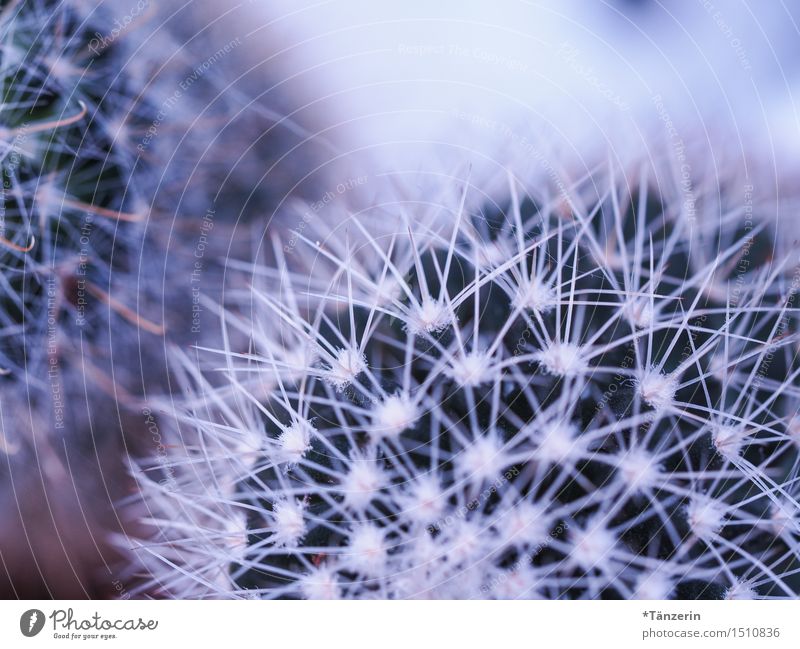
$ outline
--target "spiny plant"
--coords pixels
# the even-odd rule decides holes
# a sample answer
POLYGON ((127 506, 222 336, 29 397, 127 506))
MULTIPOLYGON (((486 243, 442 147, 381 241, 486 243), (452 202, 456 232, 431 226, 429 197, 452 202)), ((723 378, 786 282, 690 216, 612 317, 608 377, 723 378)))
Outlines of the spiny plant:
POLYGON ((726 179, 712 178, 696 184, 691 205, 681 189, 647 167, 626 176, 597 169, 576 183, 523 182, 509 174, 507 204, 472 213, 465 208, 466 187, 442 217, 427 223, 407 215, 416 205, 395 204, 398 226, 376 236, 367 213, 343 221, 336 236, 323 241, 293 233, 307 267, 297 273, 288 267, 281 241, 274 237, 274 263, 256 272, 272 282, 220 312, 225 342, 204 368, 185 355, 179 365, 185 399, 162 423, 166 448, 157 462, 141 462, 134 468, 152 537, 136 542, 148 592, 171 597, 360 598, 709 598, 796 597, 800 591, 800 521, 797 327, 798 251, 778 249, 761 202, 744 211, 744 199, 726 179), (224 371, 224 386, 211 378, 224 371))
POLYGON ((9 534, 0 535, 0 554, 21 558, 0 583, 0 592, 66 596, 107 594, 111 585, 100 564, 120 559, 106 547, 109 533, 125 523, 108 507, 128 485, 129 477, 119 467, 123 448, 146 454, 156 446, 135 400, 144 391, 165 384, 167 372, 151 334, 183 341, 192 299, 187 282, 199 263, 195 252, 205 252, 204 284, 211 292, 217 280, 209 221, 202 218, 219 201, 234 215, 243 202, 260 209, 283 196, 308 165, 296 163, 298 133, 279 152, 273 135, 291 122, 251 98, 245 90, 263 91, 263 78, 253 73, 246 89, 238 74, 225 73, 224 62, 243 42, 241 37, 213 44, 194 6, 179 11, 150 2, 63 0, 0 0, 0 373, 6 376, 0 412, 0 481, 8 498, 0 506, 9 534), (266 141, 274 171, 282 171, 283 184, 266 183, 263 148, 266 141), (10 498, 21 475, 40 485, 24 498, 10 498), (150 315, 156 295, 171 306, 162 317, 150 315), (38 517, 45 501, 51 518, 38 527, 30 517, 38 517), (26 537, 47 531, 40 543, 27 543, 26 537), (48 476, 41 476, 40 454, 47 460, 48 476), (80 498, 62 497, 65 485, 80 498), (40 572, 24 572, 33 559, 40 572), (70 565, 72 575, 64 578, 63 565, 70 565), (80 513, 81 501, 93 511, 80 513))
POLYGON ((149 213, 139 192, 139 174, 130 124, 145 124, 150 118, 117 50, 122 34, 100 47, 97 34, 108 34, 115 17, 85 0, 0 0, 0 335, 0 369, 4 375, 0 407, 0 516, 4 522, 0 545, 5 564, 0 577, 0 593, 10 597, 109 597, 117 593, 107 566, 121 557, 109 544, 108 531, 121 525, 109 502, 124 492, 128 479, 120 468, 124 433, 129 444, 137 431, 113 398, 128 391, 136 364, 119 360, 133 357, 137 341, 142 332, 161 333, 161 327, 140 317, 137 311, 147 301, 141 274, 134 281, 138 254, 145 246, 145 221, 149 213), (103 376, 111 357, 115 359, 113 392, 103 376), (111 351, 111 332, 126 344, 111 351))
POLYGON ((111 295, 115 275, 131 267, 132 254, 142 246, 143 222, 148 212, 135 189, 135 151, 127 124, 145 119, 137 110, 136 97, 112 45, 102 50, 93 45, 96 35, 112 23, 105 14, 80 2, 28 0, 0 2, 0 162, 3 182, 0 209, 0 365, 8 370, 33 365, 44 357, 45 335, 56 345, 56 330, 90 332, 100 326, 97 306, 142 325, 129 308, 111 295))

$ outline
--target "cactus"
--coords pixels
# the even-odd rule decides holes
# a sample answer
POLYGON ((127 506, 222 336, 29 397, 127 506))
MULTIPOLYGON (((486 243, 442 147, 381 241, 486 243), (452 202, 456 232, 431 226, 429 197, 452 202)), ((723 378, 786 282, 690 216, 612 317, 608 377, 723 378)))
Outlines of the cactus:
POLYGON ((127 453, 149 456, 158 446, 140 409, 139 394, 167 385, 167 368, 159 355, 165 339, 182 343, 199 340, 191 330, 193 273, 202 274, 204 288, 211 294, 220 283, 216 259, 225 242, 224 229, 284 198, 309 166, 297 161, 313 145, 299 146, 306 133, 272 107, 274 92, 264 101, 261 75, 231 75, 244 36, 222 31, 220 41, 207 32, 201 8, 195 5, 179 10, 149 2, 61 0, 0 0, 0 323, 0 374, 6 376, 0 412, 0 453, 8 467, 0 473, 1 492, 12 494, 17 476, 30 474, 39 487, 24 503, 3 502, 2 514, 12 532, 0 542, 2 554, 21 558, 0 583, 0 591, 52 596, 112 595, 120 590, 96 567, 122 563, 121 554, 107 546, 108 537, 130 521, 111 504, 128 490, 130 477, 120 468, 127 453), (39 528, 48 537, 35 547, 25 540, 43 496, 53 517, 39 528), (24 571, 31 562, 30 557, 42 567, 40 583, 24 571), (217 200, 223 205, 228 224, 212 222, 217 200), (270 159, 270 183, 264 182, 264 161, 270 159), (65 577, 57 560, 76 569, 65 577), (41 458, 47 458, 48 476, 41 476, 41 458), (165 303, 171 307, 158 316, 152 310, 165 303), (49 548, 52 538, 63 543, 56 551, 49 548), (87 537, 98 553, 86 552, 87 537), (77 498, 60 497, 66 488, 77 498))
MULTIPOLYGON (((29 533, 27 517, 45 501, 54 515, 34 553, 49 553, 51 536, 65 541, 64 557, 98 537, 67 592, 106 594, 120 582, 97 578, 92 564, 107 561, 106 533, 121 526, 103 502, 93 502, 83 530, 72 515, 101 484, 112 499, 126 489, 125 477, 106 484, 104 469, 119 467, 118 439, 141 431, 133 473, 141 490, 113 513, 136 513, 152 533, 134 542, 140 582, 125 574, 125 593, 179 597, 404 598, 795 597, 800 593, 797 316, 798 253, 752 212, 769 213, 734 174, 704 180, 689 201, 668 160, 634 174, 595 170, 579 181, 509 176, 503 204, 471 208, 489 185, 460 187, 450 210, 433 218, 402 214, 420 202, 397 205, 398 220, 386 219, 386 208, 335 222, 319 241, 305 229, 273 242, 271 262, 256 273, 267 282, 249 291, 238 281, 219 310, 223 340, 198 363, 177 351, 174 372, 186 395, 132 414, 137 394, 164 377, 153 358, 158 349, 136 349, 133 333, 165 331, 139 314, 138 292, 167 267, 168 242, 155 259, 145 225, 151 213, 174 210, 179 258, 170 259, 162 299, 178 312, 179 279, 206 268, 183 248, 204 248, 217 206, 232 234, 236 220, 280 207, 318 177, 308 164, 310 133, 248 94, 264 81, 254 77, 229 86, 223 61, 243 43, 243 36, 192 51, 181 36, 188 8, 136 38, 144 15, 113 33, 115 3, 0 0, 0 369, 24 380, 3 393, 0 450, 8 459, 3 485, 44 458, 49 472, 10 523, 18 540, 29 533), (84 365, 63 358, 65 340, 94 343, 84 365), (84 379, 107 361, 99 351, 107 344, 112 386, 84 379), (65 436, 45 434, 54 415, 65 436), (230 150, 243 154, 231 170, 230 150)), ((207 272, 205 292, 222 295, 220 267, 207 272)), ((250 248, 238 235, 230 251, 250 248)), ((117 540, 128 551, 133 534, 117 540)))
POLYGON ((111 295, 116 275, 130 269, 132 256, 143 244, 141 223, 148 214, 136 190, 135 160, 130 134, 131 125, 144 119, 135 113, 136 99, 111 45, 102 50, 92 45, 95 32, 105 28, 104 13, 83 8, 83 4, 34 0, 23 2, 3 2, 0 6, 0 89, 0 138, 3 187, 0 199, 0 264, 2 276, 0 283, 0 365, 9 371, 23 367, 31 369, 45 357, 46 336, 53 348, 61 342, 60 334, 90 333, 101 328, 100 307, 108 307, 113 315, 133 315, 111 295))
POLYGON ((0 551, 7 560, 0 581, 0 592, 13 597, 112 597, 118 593, 108 568, 124 558, 109 542, 109 532, 120 528, 121 518, 111 505, 130 487, 122 461, 124 448, 142 447, 125 406, 113 398, 136 388, 137 339, 163 330, 138 314, 147 302, 148 268, 141 274, 137 257, 149 244, 144 226, 149 213, 141 191, 143 174, 136 157, 135 132, 151 119, 120 55, 121 33, 101 44, 96 35, 110 33, 114 16, 93 2, 45 0, 0 0, 0 300, 0 366, 5 376, 0 411, 0 493, 0 514, 6 523, 0 551), (107 373, 114 378, 114 396, 109 395, 107 373), (111 354, 111 331, 117 343, 111 354))
POLYGON ((748 204, 757 216, 744 217, 732 178, 706 178, 689 205, 670 181, 669 161, 627 176, 597 170, 576 184, 508 177, 507 204, 474 212, 465 207, 469 184, 442 218, 427 222, 406 215, 376 235, 367 214, 342 220, 336 235, 322 241, 298 232, 292 235, 307 268, 294 273, 276 236, 273 264, 257 273, 275 283, 220 311, 224 342, 204 364, 225 374, 223 386, 188 356, 176 355, 185 398, 161 423, 173 450, 134 466, 152 535, 134 543, 147 588, 167 597, 367 598, 690 598, 795 597, 800 591, 797 389, 797 251, 772 242, 763 203, 748 204))

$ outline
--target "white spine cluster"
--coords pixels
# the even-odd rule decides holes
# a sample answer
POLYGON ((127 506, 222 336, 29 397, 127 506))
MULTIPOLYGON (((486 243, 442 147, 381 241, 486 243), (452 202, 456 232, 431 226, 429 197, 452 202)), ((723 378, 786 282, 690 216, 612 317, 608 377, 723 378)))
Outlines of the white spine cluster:
MULTIPOLYGON (((197 438, 171 466, 176 482, 150 503, 167 511, 146 547, 153 576, 168 594, 322 598, 795 597, 800 569, 797 420, 799 373, 792 259, 776 259, 735 270, 748 238, 730 235, 728 215, 713 224, 689 223, 678 210, 659 211, 624 193, 611 174, 590 179, 594 187, 608 183, 602 195, 584 210, 577 199, 566 215, 563 200, 510 179, 512 204, 490 236, 460 204, 442 231, 413 225, 390 236, 372 237, 362 220, 346 226, 363 237, 357 249, 307 242, 310 254, 331 262, 331 276, 310 279, 277 266, 277 298, 259 299, 247 358, 228 346, 220 351, 234 394, 198 385, 212 405, 183 414, 197 438), (204 566, 228 566, 224 581, 175 567, 181 553, 206 555, 204 566), (280 341, 293 339, 312 352, 307 367, 288 373, 277 360, 287 355, 280 341), (231 430, 255 424, 265 443, 243 453, 231 430), (694 246, 709 240, 725 241, 717 254, 695 269, 694 246), (247 521, 247 546, 230 544, 230 518, 235 514, 247 521), (735 302, 718 299, 739 272, 745 273, 735 302), (275 323, 280 335, 261 335, 265 322, 275 323), (258 386, 273 386, 266 395, 251 390, 256 375, 258 386), (522 216, 519 199, 537 206, 522 216)), ((634 191, 649 191, 645 180, 634 191)))

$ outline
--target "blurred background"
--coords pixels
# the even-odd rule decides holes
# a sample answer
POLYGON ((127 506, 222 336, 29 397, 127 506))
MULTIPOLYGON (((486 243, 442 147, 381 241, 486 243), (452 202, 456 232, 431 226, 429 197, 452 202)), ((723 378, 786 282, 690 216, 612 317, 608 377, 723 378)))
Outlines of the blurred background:
POLYGON ((705 0, 662 2, 655 0, 526 0, 378 3, 359 0, 305 1, 254 1, 225 12, 232 30, 241 30, 254 62, 269 72, 313 131, 335 142, 340 155, 368 158, 367 167, 434 166, 443 160, 421 161, 420 144, 436 142, 429 155, 453 162, 468 156, 474 165, 483 155, 497 160, 518 154, 522 138, 581 156, 594 149, 645 151, 662 143, 653 140, 653 126, 670 122, 687 138, 713 138, 719 132, 732 147, 753 141, 778 155, 790 155, 798 143, 798 117, 794 99, 798 86, 798 3, 785 1, 705 0))

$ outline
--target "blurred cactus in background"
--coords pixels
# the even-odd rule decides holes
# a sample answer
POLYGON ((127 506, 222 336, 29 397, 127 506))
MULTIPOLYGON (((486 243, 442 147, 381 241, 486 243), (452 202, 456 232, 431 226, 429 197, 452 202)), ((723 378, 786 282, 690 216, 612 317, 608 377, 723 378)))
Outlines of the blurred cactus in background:
POLYGON ((141 403, 148 390, 160 393, 167 389, 169 371, 163 356, 166 339, 181 345, 203 339, 194 321, 192 283, 202 274, 204 292, 213 296, 221 285, 219 259, 229 248, 251 250, 246 238, 233 242, 235 224, 253 220, 291 194, 298 178, 307 177, 303 128, 246 92, 255 86, 250 78, 231 83, 229 69, 243 38, 227 31, 194 44, 196 31, 205 27, 196 6, 177 10, 147 1, 15 0, 0 2, 0 162, 3 182, 0 197, 0 371, 5 385, 0 403, 0 452, 8 461, 1 470, 5 532, 0 538, 0 553, 8 566, 0 591, 17 596, 121 596, 117 572, 127 559, 108 543, 110 534, 136 528, 136 521, 115 506, 132 485, 123 464, 129 454, 148 457, 161 446, 141 403), (272 158, 268 184, 263 163, 272 158), (26 566, 40 564, 38 574, 26 566))
POLYGON ((101 324, 95 312, 97 305, 113 305, 118 316, 128 314, 127 308, 111 297, 116 274, 128 269, 142 245, 143 222, 149 215, 137 192, 130 126, 138 117, 132 110, 137 95, 109 49, 102 51, 93 45, 93 31, 101 16, 81 9, 80 4, 27 0, 23 2, 3 2, 0 18, 0 83, 3 91, 0 112, 3 179, 0 250, 2 269, 0 364, 8 371, 19 373, 24 367, 36 368, 45 359, 47 331, 55 348, 61 334, 89 333, 101 324))
POLYGON ((9 597, 111 597, 119 594, 111 566, 123 561, 123 554, 109 545, 109 531, 119 529, 121 517, 113 511, 113 504, 129 487, 122 471, 126 434, 134 436, 135 428, 112 394, 124 394, 137 368, 132 363, 115 373, 110 369, 109 330, 128 338, 128 350, 118 349, 120 357, 130 356, 138 336, 162 334, 161 326, 139 315, 147 300, 145 285, 137 281, 138 257, 146 246, 147 202, 142 199, 132 129, 147 119, 136 89, 124 71, 112 38, 102 44, 96 36, 112 24, 109 15, 91 3, 29 0, 0 4, 0 164, 2 171, 0 206, 0 361, 5 375, 0 406, 0 423, 3 534, 0 543, 5 568, 0 590, 9 597))

